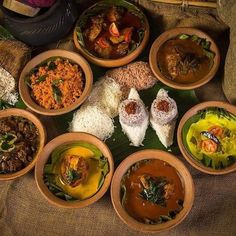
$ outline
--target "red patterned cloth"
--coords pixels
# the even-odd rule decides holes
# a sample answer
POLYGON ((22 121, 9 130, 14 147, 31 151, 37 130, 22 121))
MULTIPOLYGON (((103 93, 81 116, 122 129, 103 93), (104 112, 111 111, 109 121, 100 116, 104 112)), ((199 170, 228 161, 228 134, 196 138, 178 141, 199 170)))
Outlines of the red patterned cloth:
POLYGON ((16 0, 27 5, 34 7, 48 7, 52 6, 55 2, 57 0, 16 0))

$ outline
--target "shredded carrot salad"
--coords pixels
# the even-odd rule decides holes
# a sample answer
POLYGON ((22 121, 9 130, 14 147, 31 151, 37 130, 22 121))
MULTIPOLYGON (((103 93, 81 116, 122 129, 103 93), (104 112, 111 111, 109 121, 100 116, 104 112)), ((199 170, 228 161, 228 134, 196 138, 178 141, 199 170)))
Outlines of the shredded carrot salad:
POLYGON ((41 106, 47 109, 58 109, 67 107, 74 103, 82 94, 84 87, 84 81, 82 69, 76 64, 72 64, 68 59, 58 58, 56 60, 48 61, 45 66, 40 66, 32 71, 34 71, 30 76, 30 85, 32 89, 32 95, 36 102, 41 106))

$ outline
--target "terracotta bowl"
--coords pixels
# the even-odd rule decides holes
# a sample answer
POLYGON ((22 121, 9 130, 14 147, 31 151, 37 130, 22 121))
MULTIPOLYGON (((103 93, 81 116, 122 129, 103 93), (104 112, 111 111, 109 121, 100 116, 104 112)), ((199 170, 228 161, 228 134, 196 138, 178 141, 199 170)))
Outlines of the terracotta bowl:
POLYGON ((58 49, 50 50, 42 53, 38 55, 28 62, 24 68, 20 76, 19 85, 19 91, 22 99, 27 106, 31 109, 37 113, 50 116, 54 116, 64 114, 69 112, 75 109, 83 103, 89 95, 92 88, 93 80, 93 75, 90 67, 86 60, 81 56, 76 53, 69 51, 58 49), (46 109, 37 104, 34 100, 30 94, 30 87, 26 84, 25 79, 26 77, 32 69, 50 57, 59 57, 66 58, 75 63, 79 65, 82 69, 84 74, 85 80, 85 85, 84 90, 81 96, 77 99, 75 103, 65 108, 59 109, 46 109))
POLYGON ((28 111, 22 109, 10 108, 12 109, 8 109, 0 111, 0 119, 5 117, 14 116, 19 116, 25 118, 29 120, 38 128, 40 140, 39 147, 37 152, 34 158, 30 164, 21 170, 14 173, 8 174, 0 174, 0 180, 9 180, 17 178, 24 175, 25 174, 31 170, 35 165, 35 164, 39 157, 39 154, 42 150, 44 146, 46 139, 46 132, 44 127, 39 119, 34 115, 28 111))
MULTIPOLYGON (((109 68, 113 67, 117 67, 125 65, 136 59, 142 52, 145 48, 148 42, 150 32, 149 25, 147 18, 143 13, 143 16, 145 28, 144 36, 142 41, 140 45, 132 52, 125 56, 118 59, 105 59, 97 57, 88 52, 78 41, 78 38, 76 28, 78 27, 78 23, 77 21, 77 26, 75 27, 74 34, 74 42, 76 47, 83 56, 89 61, 97 65, 104 67, 109 67, 109 68)), ((85 12, 81 15, 83 15, 90 11, 90 9, 94 7, 97 3, 85 10, 85 12)), ((136 6, 130 3, 127 4, 132 5, 137 8, 136 6)), ((122 1, 127 3, 126 1, 122 0, 122 1)))
POLYGON ((183 142, 183 128, 185 124, 191 117, 195 115, 201 110, 205 109, 209 107, 214 107, 223 108, 229 112, 236 116, 236 107, 227 103, 223 102, 215 101, 211 101, 207 102, 204 102, 197 105, 193 107, 185 113, 185 114, 180 121, 178 128, 177 135, 178 144, 181 152, 187 161, 194 167, 200 171, 208 174, 215 175, 221 175, 226 174, 232 172, 236 170, 236 163, 230 166, 223 169, 215 169, 208 167, 204 166, 204 165, 194 159, 190 153, 186 148, 183 142))
POLYGON ((175 28, 167 31, 160 35, 154 42, 151 48, 149 55, 149 60, 150 66, 154 74, 157 78, 159 80, 166 85, 173 88, 183 90, 195 89, 205 84, 211 80, 215 75, 219 67, 220 63, 220 55, 219 50, 216 44, 210 36, 203 32, 197 29, 193 28, 184 28, 179 27, 181 28, 175 28), (206 39, 211 42, 210 50, 215 53, 214 62, 214 63, 211 69, 208 74, 201 79, 193 83, 189 83, 187 84, 175 82, 170 80, 163 75, 160 70, 158 66, 157 57, 158 52, 161 46, 167 41, 176 37, 181 34, 195 35, 199 36, 198 37, 206 39))
POLYGON ((114 174, 111 186, 111 195, 113 206, 116 212, 122 221, 130 227, 135 230, 143 232, 161 232, 169 230, 183 221, 190 211, 192 207, 194 199, 194 184, 191 176, 188 170, 182 162, 177 158, 171 154, 167 152, 156 150, 149 149, 135 152, 129 156, 119 165, 114 174), (120 187, 122 178, 129 168, 134 164, 142 160, 146 160, 148 159, 158 159, 164 161, 168 163, 175 168, 182 182, 184 189, 185 193, 183 209, 176 215, 175 219, 169 221, 164 223, 154 225, 146 224, 137 221, 126 212, 121 203, 120 187))
POLYGON ((45 198, 52 204, 59 207, 68 208, 82 208, 92 204, 99 200, 106 192, 108 190, 113 175, 114 169, 113 157, 109 149, 104 142, 100 140, 96 137, 90 134, 86 133, 79 132, 77 133, 67 133, 59 136, 52 140, 46 145, 41 153, 40 152, 39 160, 36 164, 35 171, 35 177, 37 185, 40 191, 45 198), (96 146, 102 152, 104 156, 108 158, 109 166, 110 169, 108 174, 106 175, 105 180, 101 188, 96 194, 89 198, 84 200, 80 200, 66 201, 55 196, 48 188, 44 182, 43 175, 44 167, 48 160, 53 150, 59 146, 62 145, 75 142, 76 141, 84 141, 92 144, 96 146))

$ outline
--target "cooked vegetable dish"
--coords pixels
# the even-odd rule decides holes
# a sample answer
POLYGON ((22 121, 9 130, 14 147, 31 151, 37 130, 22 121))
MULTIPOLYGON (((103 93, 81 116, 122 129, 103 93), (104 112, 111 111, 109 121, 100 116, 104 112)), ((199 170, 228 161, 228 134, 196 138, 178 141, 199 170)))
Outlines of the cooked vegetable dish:
POLYGON ((144 32, 144 28, 143 15, 141 11, 137 8, 131 4, 126 2, 118 6, 108 4, 101 2, 103 3, 99 3, 92 8, 85 12, 80 18, 78 23, 77 32, 79 43, 85 48, 92 54, 98 57, 108 59, 115 59, 120 58, 128 54, 137 48, 140 44, 143 38, 144 32), (127 9, 125 4, 127 4, 127 9))
POLYGON ((158 65, 163 75, 167 78, 175 82, 187 84, 188 83, 193 83, 201 79, 208 74, 213 64, 213 60, 215 55, 210 49, 211 43, 205 39, 203 39, 195 35, 190 35, 182 34, 175 38, 171 39, 164 43, 160 48, 157 55, 158 61, 158 65))
POLYGON ((171 166, 167 163, 161 160, 153 159, 140 161, 133 165, 123 177, 121 182, 122 204, 128 214, 140 222, 148 224, 156 224, 168 221, 175 218, 175 216, 183 209, 184 191, 180 178, 174 167, 171 166))
POLYGON ((58 109, 67 107, 73 104, 82 94, 85 86, 85 82, 82 69, 76 64, 71 62, 67 59, 63 58, 50 58, 33 69, 30 73, 26 81, 30 87, 32 96, 37 103, 44 108, 49 109, 58 109))
POLYGON ((210 108, 200 111, 198 115, 193 116, 190 120, 186 122, 184 129, 184 143, 194 159, 201 163, 205 166, 215 169, 221 169, 229 166, 233 164, 236 160, 236 117, 222 108, 210 108))
POLYGON ((60 146, 53 151, 47 163, 44 168, 44 181, 51 192, 56 196, 64 200, 83 200, 88 198, 92 196, 100 189, 104 182, 106 176, 109 171, 109 165, 108 161, 97 147, 91 144, 84 142, 80 141, 60 146))
POLYGON ((39 145, 39 132, 35 125, 32 122, 25 118, 16 116, 9 116, 11 117, 1 118, 0 121, 0 173, 3 174, 9 173, 13 173, 22 169, 28 165, 34 158, 37 152, 39 145))

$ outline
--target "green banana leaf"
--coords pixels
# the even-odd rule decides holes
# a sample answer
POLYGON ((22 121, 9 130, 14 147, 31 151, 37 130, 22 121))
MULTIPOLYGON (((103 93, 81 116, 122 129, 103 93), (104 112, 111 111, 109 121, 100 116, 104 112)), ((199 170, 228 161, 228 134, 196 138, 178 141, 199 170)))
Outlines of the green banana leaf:
MULTIPOLYGON (((174 154, 180 154, 176 138, 176 133, 175 131, 174 144, 170 148, 166 149, 161 143, 156 135, 155 131, 149 126, 147 130, 144 142, 143 141, 144 146, 136 147, 130 146, 130 143, 126 135, 123 133, 117 117, 114 120, 115 130, 114 134, 106 142, 112 153, 116 164, 120 162, 126 157, 134 152, 145 149, 156 149, 168 151, 172 152, 174 154)), ((158 82, 153 88, 146 90, 140 92, 140 96, 143 101, 150 111, 150 106, 152 102, 155 98, 157 93, 160 88, 163 88, 169 91, 169 94, 177 103, 179 114, 178 122, 184 113, 194 105, 198 103, 198 100, 193 90, 183 91, 172 89, 158 82)), ((60 133, 68 132, 69 124, 73 117, 73 112, 60 116, 53 118, 56 126, 60 133)), ((178 121, 176 127, 177 129, 178 121)), ((92 71, 95 73, 95 70, 92 71)))
POLYGON ((0 40, 3 40, 14 39, 14 38, 9 31, 7 31, 4 27, 0 25, 0 40))

